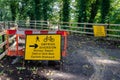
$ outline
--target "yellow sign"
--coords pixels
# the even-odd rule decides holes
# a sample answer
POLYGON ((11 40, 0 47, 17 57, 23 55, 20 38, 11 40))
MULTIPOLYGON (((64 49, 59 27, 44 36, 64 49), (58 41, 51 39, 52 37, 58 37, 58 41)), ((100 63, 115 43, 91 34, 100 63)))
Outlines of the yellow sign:
POLYGON ((61 58, 61 35, 28 35, 26 36, 26 40, 25 55, 25 60, 60 60, 61 58))
POLYGON ((94 36, 97 37, 105 37, 106 35, 105 26, 93 26, 94 32, 94 36))

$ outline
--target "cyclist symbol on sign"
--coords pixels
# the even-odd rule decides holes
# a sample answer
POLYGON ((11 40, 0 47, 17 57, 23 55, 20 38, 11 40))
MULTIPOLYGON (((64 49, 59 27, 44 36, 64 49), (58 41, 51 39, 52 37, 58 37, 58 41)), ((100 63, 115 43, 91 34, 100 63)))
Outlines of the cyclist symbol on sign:
POLYGON ((52 36, 46 36, 46 39, 45 37, 43 41, 46 42, 49 40, 50 42, 54 42, 55 40, 56 39, 52 38, 52 36))

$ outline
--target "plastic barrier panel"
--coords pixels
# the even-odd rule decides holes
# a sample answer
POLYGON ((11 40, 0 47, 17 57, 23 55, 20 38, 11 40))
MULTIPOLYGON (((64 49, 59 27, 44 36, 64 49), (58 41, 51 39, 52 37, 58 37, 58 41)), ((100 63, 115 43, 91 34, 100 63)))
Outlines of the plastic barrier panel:
POLYGON ((61 30, 56 31, 52 31, 42 30, 43 31, 37 30, 7 30, 6 33, 7 39, 7 43, 6 47, 8 50, 8 51, 7 55, 10 56, 25 56, 25 59, 28 60, 60 60, 61 58, 61 56, 66 56, 67 44, 67 38, 68 32, 64 31, 59 31, 61 30), (51 46, 56 49, 46 49, 46 47, 48 48, 52 47, 51 46), (14 38, 12 40, 8 40, 12 37, 14 38), (37 54, 41 54, 42 56, 38 56, 37 54), (37 41, 40 41, 38 44, 37 41), (46 42, 46 46, 45 44, 46 42), (36 57, 35 55, 36 53, 36 57), (44 55, 42 55, 43 53, 44 55), (41 52, 38 52, 39 51, 41 52), (38 57, 40 58, 37 58, 38 57))

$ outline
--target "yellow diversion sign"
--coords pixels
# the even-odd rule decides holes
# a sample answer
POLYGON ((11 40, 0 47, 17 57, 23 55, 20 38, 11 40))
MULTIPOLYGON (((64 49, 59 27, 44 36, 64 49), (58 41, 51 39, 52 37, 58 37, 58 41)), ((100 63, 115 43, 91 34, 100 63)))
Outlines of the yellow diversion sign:
POLYGON ((25 55, 25 60, 60 60, 61 58, 61 35, 56 35, 57 34, 53 35, 28 35, 26 36, 26 40, 25 55))
POLYGON ((94 32, 94 36, 97 37, 105 37, 106 35, 105 26, 93 26, 94 32))

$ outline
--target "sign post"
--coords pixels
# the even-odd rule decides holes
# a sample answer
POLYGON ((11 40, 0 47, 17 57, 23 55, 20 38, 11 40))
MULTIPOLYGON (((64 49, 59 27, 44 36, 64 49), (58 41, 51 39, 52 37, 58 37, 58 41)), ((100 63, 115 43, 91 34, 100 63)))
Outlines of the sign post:
POLYGON ((42 35, 38 34, 34 35, 34 34, 32 35, 26 35, 26 39, 25 52, 25 60, 60 60, 61 58, 61 35, 52 34, 44 35, 40 34, 42 35))
POLYGON ((94 36, 97 37, 105 37, 106 35, 105 26, 93 26, 94 36))

